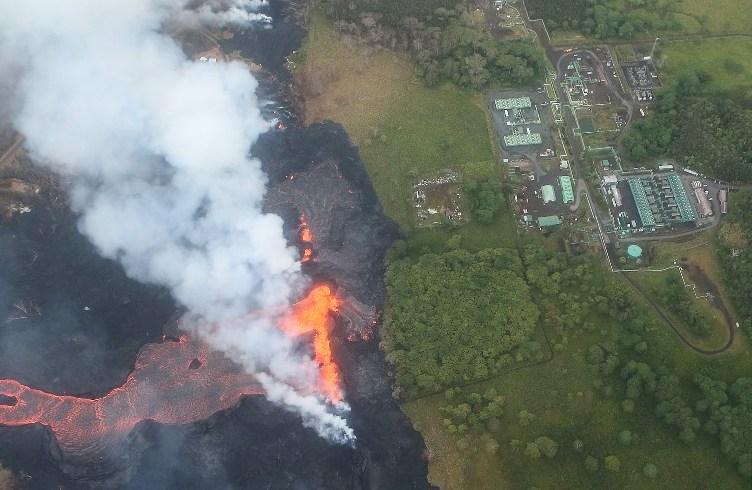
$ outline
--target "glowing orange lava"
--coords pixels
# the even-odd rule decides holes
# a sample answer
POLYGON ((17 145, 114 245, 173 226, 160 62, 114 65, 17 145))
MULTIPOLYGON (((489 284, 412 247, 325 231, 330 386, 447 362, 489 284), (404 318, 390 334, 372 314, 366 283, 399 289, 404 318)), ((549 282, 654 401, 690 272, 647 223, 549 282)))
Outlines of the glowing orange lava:
MULTIPOLYGON (((235 406, 242 397, 248 395, 262 395, 264 391, 254 375, 245 372, 222 353, 211 350, 201 342, 184 336, 179 340, 145 345, 139 352, 132 372, 121 386, 98 398, 58 395, 29 387, 15 380, 0 379, 0 425, 17 426, 39 423, 49 427, 66 457, 88 460, 98 456, 109 441, 121 440, 141 421, 148 419, 164 424, 186 424, 206 419, 215 413, 235 406)), ((339 311, 340 301, 328 285, 317 285, 280 320, 280 328, 292 337, 312 333, 315 360, 319 366, 319 389, 332 403, 343 400, 340 372, 333 358, 331 347, 332 313, 339 311)))
POLYGON ((142 420, 150 419, 163 424, 185 424, 205 419, 217 412, 234 406, 242 396, 263 394, 263 390, 253 375, 244 372, 222 354, 210 351, 204 344, 182 337, 180 341, 146 345, 140 351, 133 371, 122 386, 114 389, 102 397, 94 399, 57 395, 31 388, 14 380, 0 380, 0 393, 15 400, 15 404, 0 404, 0 425, 16 426, 38 423, 48 426, 54 434, 60 447, 66 455, 86 457, 99 452, 105 440, 126 435, 142 420))
POLYGON ((303 255, 301 259, 302 262, 308 262, 313 259, 313 254, 312 243, 314 239, 314 236, 308 225, 307 221, 304 215, 300 217, 299 234, 299 238, 305 247, 303 251, 303 255))
POLYGON ((340 375, 339 370, 333 358, 331 347, 331 330, 333 326, 331 313, 338 311, 340 304, 339 300, 328 285, 316 285, 304 299, 294 305, 290 314, 285 317, 282 322, 282 327, 284 331, 291 335, 313 334, 314 357, 319 366, 320 372, 320 389, 332 403, 342 401, 343 396, 340 383, 340 375))

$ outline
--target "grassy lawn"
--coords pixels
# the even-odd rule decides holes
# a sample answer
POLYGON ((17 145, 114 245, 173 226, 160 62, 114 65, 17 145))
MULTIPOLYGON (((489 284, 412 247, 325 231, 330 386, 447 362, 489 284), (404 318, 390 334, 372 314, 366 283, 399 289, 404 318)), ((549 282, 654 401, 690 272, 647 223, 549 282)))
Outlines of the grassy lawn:
MULTIPOLYGON (((698 348, 709 350, 720 348, 724 346, 728 338, 728 330, 722 313, 705 298, 697 298, 691 288, 687 288, 686 293, 691 300, 693 305, 698 308, 711 326, 709 335, 703 338, 694 335, 673 312, 669 310, 665 304, 658 302, 664 312, 678 329, 682 331, 682 335, 698 348)), ((639 284, 641 288, 654 298, 659 298, 659 292, 669 277, 674 276, 679 280, 679 270, 672 269, 661 272, 644 272, 630 273, 630 278, 639 284)), ((702 290, 698 288, 698 294, 703 294, 702 290)))
MULTIPOLYGON (((551 362, 505 374, 494 379, 464 389, 462 393, 481 392, 493 386, 507 401, 500 429, 492 434, 500 446, 496 454, 487 454, 477 436, 468 449, 461 450, 456 447, 456 437, 446 433, 439 408, 447 402, 439 395, 407 403, 404 408, 424 436, 430 451, 429 475, 431 482, 443 489, 553 488, 562 489, 616 488, 623 489, 664 489, 669 481, 673 488, 696 488, 700 481, 705 488, 742 489, 746 485, 730 465, 723 461, 717 448, 703 437, 690 447, 680 444, 673 430, 656 421, 647 402, 639 399, 634 413, 625 413, 620 406, 620 398, 603 399, 592 391, 592 377, 585 360, 586 348, 595 341, 611 337, 619 325, 604 325, 601 331, 576 335, 569 338, 564 351, 558 352, 551 362), (555 459, 532 460, 509 447, 512 439, 529 442, 542 434, 559 442, 559 452, 555 459), (614 454, 621 460, 621 472, 611 474, 603 469, 603 457, 614 454), (618 432, 626 429, 640 435, 639 443, 625 447, 617 439, 618 432), (587 454, 599 458, 600 468, 595 474, 586 471, 583 461, 587 454), (529 427, 519 425, 517 414, 526 409, 538 417, 529 427), (653 481, 642 474, 642 468, 648 461, 658 466, 659 476, 653 481), (584 441, 584 450, 580 454, 571 448, 575 438, 584 441)), ((672 352, 672 360, 694 370, 707 369, 718 363, 685 353, 671 333, 658 329, 651 340, 663 352, 672 352)), ((734 364, 739 364, 739 358, 733 357, 734 364)))
POLYGON ((314 17, 308 39, 299 58, 296 75, 306 99, 305 115, 308 123, 330 119, 342 124, 357 144, 386 213, 404 227, 412 228, 415 220, 412 198, 412 184, 423 176, 452 168, 461 169, 466 163, 494 161, 482 97, 466 93, 452 86, 431 89, 425 88, 415 76, 412 64, 398 55, 384 51, 373 53, 342 41, 324 19, 314 17))
POLYGON ((701 30, 703 23, 702 17, 707 17, 707 31, 715 33, 728 32, 752 32, 752 0, 681 0, 676 11, 681 12, 687 30, 691 32, 701 30))
POLYGON ((711 85, 720 89, 728 89, 749 88, 752 78, 752 38, 743 38, 735 37, 729 38, 668 42, 661 47, 660 54, 660 59, 663 64, 662 73, 669 80, 686 71, 700 69, 712 75, 711 85))

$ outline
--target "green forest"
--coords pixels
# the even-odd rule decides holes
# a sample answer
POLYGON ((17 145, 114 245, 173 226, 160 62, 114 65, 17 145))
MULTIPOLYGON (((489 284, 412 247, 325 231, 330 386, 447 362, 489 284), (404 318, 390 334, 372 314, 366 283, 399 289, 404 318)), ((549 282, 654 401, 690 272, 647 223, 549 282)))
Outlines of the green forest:
POLYGON ((752 250, 748 249, 752 241, 752 191, 747 190, 731 194, 729 204, 729 213, 727 222, 722 225, 719 234, 719 258, 725 282, 735 304, 738 313, 741 317, 741 325, 751 340, 752 338, 752 285, 752 250))
POLYGON ((394 261, 389 265, 386 276, 389 303, 385 313, 384 341, 388 352, 387 358, 395 367, 397 384, 409 398, 468 382, 484 379, 513 361, 509 353, 529 339, 535 328, 539 314, 524 279, 522 264, 515 249, 490 249, 475 253, 459 250, 438 254, 424 254, 416 262, 406 258, 394 261))
POLYGON ((629 159, 639 163, 650 157, 670 156, 684 162, 686 166, 716 178, 734 182, 752 182, 752 140, 749 136, 752 132, 752 110, 747 102, 729 94, 707 90, 709 76, 703 73, 687 73, 659 92, 655 109, 646 119, 636 121, 624 139, 624 146, 629 159))
POLYGON ((534 43, 528 40, 499 41, 495 39, 481 26, 474 23, 464 4, 448 6, 439 1, 399 2, 391 9, 389 5, 396 2, 376 2, 370 1, 328 0, 322 4, 323 10, 332 21, 338 32, 352 36, 367 45, 386 48, 407 53, 416 61, 418 71, 429 87, 448 81, 462 87, 480 90, 489 87, 519 86, 531 83, 544 75, 545 67, 542 52, 534 43))
POLYGON ((632 39, 646 33, 680 30, 681 24, 674 14, 678 1, 672 0, 528 0, 527 5, 531 18, 541 18, 545 20, 547 28, 551 31, 576 31, 598 39, 632 39))
MULTIPOLYGON (((444 255, 429 254, 412 261, 400 259, 389 268, 388 291, 393 310, 388 311, 384 337, 389 360, 394 364, 401 387, 420 376, 435 376, 425 388, 406 385, 407 395, 420 396, 441 387, 445 393, 424 404, 439 412, 421 418, 433 420, 455 444, 453 450, 481 461, 501 452, 508 471, 519 472, 520 488, 553 478, 558 471, 565 471, 579 484, 613 485, 624 473, 652 480, 681 454, 699 454, 713 446, 740 476, 752 480, 752 378, 736 375, 717 363, 697 361, 692 353, 682 353, 676 336, 647 309, 616 274, 608 274, 587 255, 572 256, 550 250, 524 238, 517 258, 511 250, 456 254, 464 260, 482 260, 490 271, 511 269, 513 290, 524 291, 523 305, 531 301, 537 325, 545 331, 547 348, 553 357, 538 357, 536 364, 486 363, 498 353, 485 352, 491 335, 505 335, 499 331, 481 333, 482 342, 468 332, 467 314, 466 306, 486 303, 483 287, 452 289, 452 300, 447 299, 444 280, 426 273, 426 269, 451 274, 444 255), (524 392, 525 383, 544 383, 534 377, 554 372, 549 365, 566 366, 567 380, 559 383, 571 401, 549 407, 544 396, 524 392), (656 441, 643 439, 645 429, 667 434, 677 456, 652 454, 656 441), (577 416, 564 406, 580 404, 572 386, 588 386, 588 410, 577 416), (611 431, 590 426, 588 413, 599 414, 611 431), (454 369, 444 370, 440 361, 446 353, 462 353, 452 360, 454 369), (550 470, 533 470, 532 461, 545 461, 550 470), (500 254, 501 262, 496 267, 488 254, 500 254), (513 388, 510 377, 520 380, 521 387, 513 388), (640 466, 635 467, 635 454, 642 454, 640 466), (475 366, 489 366, 476 373, 472 371, 475 366)), ((518 318, 512 325, 527 332, 535 326, 518 318)), ((682 301, 687 292, 674 288, 673 293, 682 301)), ((504 350, 514 354, 513 344, 504 344, 504 350)), ((456 276, 472 277, 474 273, 463 273, 456 276)), ((489 481, 481 480, 477 485, 490 485, 489 481)))

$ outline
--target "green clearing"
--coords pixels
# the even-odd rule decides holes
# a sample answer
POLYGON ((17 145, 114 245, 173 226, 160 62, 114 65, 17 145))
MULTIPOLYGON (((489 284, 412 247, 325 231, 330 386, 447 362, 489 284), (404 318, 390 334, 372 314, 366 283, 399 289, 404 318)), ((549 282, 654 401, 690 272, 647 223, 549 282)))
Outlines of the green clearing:
POLYGON ((703 30, 707 32, 715 33, 738 32, 752 32, 752 0, 681 0, 676 10, 683 15, 682 19, 686 31, 691 32, 703 30))
POLYGON ((474 99, 451 86, 435 89, 429 89, 416 85, 409 88, 403 96, 399 106, 395 107, 387 121, 378 126, 379 137, 361 145, 361 153, 371 176, 375 188, 387 213, 402 225, 411 226, 414 222, 412 199, 412 183, 424 175, 431 175, 437 171, 448 168, 463 168, 465 164, 473 162, 494 161, 483 111, 473 104, 474 99))
MULTIPOLYGON (((460 437, 447 431, 441 408, 450 403, 443 394, 407 402, 403 407, 424 436, 429 450, 429 477, 432 483, 444 489, 550 488, 565 489, 596 488, 645 489, 663 489, 670 480, 675 488, 708 488, 741 489, 748 485, 722 456, 715 440, 701 433, 691 446, 680 443, 675 428, 664 425, 654 416, 651 402, 643 397, 636 399, 634 411, 628 414, 622 407, 624 386, 618 377, 604 379, 613 389, 613 394, 607 395, 593 383, 597 379, 586 359, 590 345, 617 342, 624 324, 610 315, 591 313, 586 321, 565 329, 544 326, 556 353, 551 361, 507 372, 487 381, 462 388, 454 399, 467 397, 493 388, 507 400, 497 426, 484 436, 476 432, 461 437, 469 440, 469 444, 460 444, 460 437), (553 458, 532 459, 524 454, 525 444, 541 436, 550 437, 559 444, 558 454, 553 458), (621 462, 621 471, 614 473, 603 470, 606 455, 616 455, 621 462), (619 441, 618 433, 626 429, 639 436, 639 442, 626 446, 619 441), (601 468, 595 473, 586 471, 584 459, 589 455, 597 457, 601 468), (650 462, 658 467, 658 477, 650 480, 641 470, 650 462), (522 410, 534 413, 535 419, 528 425, 521 424, 519 415, 522 410), (488 435, 499 443, 496 452, 486 449, 488 435), (573 442, 578 439, 584 442, 582 453, 573 449, 573 442), (514 440, 522 441, 522 449, 514 449, 510 443, 514 440)), ((668 326, 659 322, 650 322, 644 335, 649 347, 643 361, 655 364, 666 363, 680 379, 689 379, 698 372, 726 380, 749 374, 752 361, 748 350, 712 358, 702 357, 684 348, 668 326)), ((583 284, 582 290, 566 290, 574 309, 583 295, 591 294, 587 285, 583 284)), ((597 265, 594 272, 614 279, 626 295, 630 295, 626 281, 620 276, 610 276, 597 265)), ((634 304, 649 317, 652 311, 643 299, 635 295, 634 304)))
MULTIPOLYGON (((467 163, 495 161, 482 98, 449 85, 427 89, 416 77, 412 65, 403 57, 383 51, 375 54, 341 41, 324 18, 314 16, 307 41, 300 56, 301 62, 296 71, 306 96, 306 118, 308 123, 330 118, 342 124, 358 145, 376 191, 387 214, 408 230, 415 225, 415 216, 412 199, 412 184, 423 176, 452 168, 462 169, 467 163)), ((473 230, 462 233, 474 236, 473 230)))
MULTIPOLYGON (((661 299, 661 293, 667 280, 672 277, 680 280, 679 272, 675 268, 660 272, 644 272, 630 273, 630 278, 640 285, 641 289, 657 301, 663 312, 670 318, 672 322, 693 345, 701 349, 710 350, 719 348, 726 344, 728 336, 728 330, 722 313, 705 298, 697 298, 691 289, 687 288, 685 292, 694 308, 698 310, 710 326, 710 330, 707 336, 701 337, 695 336, 679 317, 661 299)), ((698 294, 703 292, 699 289, 698 294)))
MULTIPOLYGON (((444 489, 554 488, 561 489, 584 489, 607 488, 632 489, 664 489, 668 480, 677 488, 697 488, 698 482, 703 482, 703 488, 744 489, 746 485, 720 457, 717 448, 704 441, 689 447, 680 444, 673 433, 655 420, 648 408, 639 404, 634 413, 625 415, 618 400, 602 400, 592 391, 592 379, 584 358, 586 349, 591 339, 583 337, 573 342, 551 362, 504 375, 481 385, 465 388, 463 394, 492 387, 506 396, 507 402, 499 431, 493 434, 500 446, 496 455, 490 455, 481 449, 460 451, 456 446, 456 436, 446 433, 438 407, 447 404, 442 395, 408 403, 404 408, 424 437, 431 453, 429 472, 430 482, 444 489), (559 453, 554 461, 543 458, 533 461, 510 447, 510 440, 528 441, 545 434, 560 443, 559 453), (622 462, 622 470, 617 474, 610 474, 601 469, 595 474, 588 473, 584 466, 584 456, 591 455, 598 457, 602 469, 604 456, 616 454, 622 462), (641 442, 625 448, 617 440, 617 433, 625 428, 639 435, 641 442), (538 417, 529 427, 521 427, 516 416, 522 410, 528 410, 538 417), (652 481, 642 475, 641 468, 650 461, 659 468, 659 477, 652 481), (581 439, 586 447, 581 455, 570 447, 575 439, 581 439)), ((478 437, 471 449, 482 445, 478 437)))
POLYGON ((666 81, 670 81, 682 74, 690 72, 703 71, 711 75, 710 86, 717 89, 730 90, 749 88, 752 83, 752 38, 742 37, 668 42, 660 47, 659 62, 666 81))

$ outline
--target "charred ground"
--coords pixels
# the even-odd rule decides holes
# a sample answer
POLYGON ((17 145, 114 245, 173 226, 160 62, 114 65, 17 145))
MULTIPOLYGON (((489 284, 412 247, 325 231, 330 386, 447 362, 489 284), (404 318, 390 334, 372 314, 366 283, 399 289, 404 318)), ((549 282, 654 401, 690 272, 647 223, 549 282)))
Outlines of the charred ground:
MULTIPOLYGON (((40 426, 0 428, 0 460, 26 478, 27 488, 182 488, 427 488, 424 444, 391 396, 391 385, 375 328, 383 303, 384 254, 398 234, 396 225, 384 216, 357 151, 340 125, 325 123, 306 128, 294 127, 264 135, 254 148, 270 176, 267 210, 283 215, 290 239, 294 239, 300 215, 305 213, 316 236, 315 259, 304 267, 312 278, 333 284, 349 305, 338 318, 334 349, 352 411, 349 418, 359 440, 354 447, 331 445, 301 425, 298 416, 282 411, 259 396, 246 398, 233 408, 191 425, 167 426, 146 420, 137 426, 124 444, 105 456, 116 462, 110 471, 79 469, 71 472, 48 429, 40 426)), ((5 353, 0 359, 0 378, 12 378, 52 392, 94 396, 121 384, 131 369, 139 347, 162 338, 163 327, 176 314, 176 304, 164 290, 130 281, 118 264, 102 258, 76 228, 76 217, 56 200, 59 194, 43 192, 31 202, 32 212, 16 216, 0 229, 3 259, 0 263, 0 311, 7 319, 20 299, 39 308, 40 313, 0 325, 0 342, 5 353)), ((282 61, 299 43, 304 32, 282 14, 284 2, 271 2, 276 18, 274 29, 235 35, 231 42, 247 57, 267 52, 266 66, 275 69, 266 76, 264 90, 271 94, 285 94, 278 81, 288 80, 282 61)), ((102 461, 91 461, 92 468, 102 465, 102 461)))

